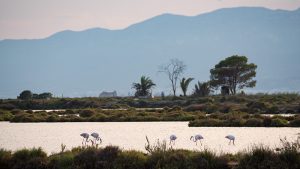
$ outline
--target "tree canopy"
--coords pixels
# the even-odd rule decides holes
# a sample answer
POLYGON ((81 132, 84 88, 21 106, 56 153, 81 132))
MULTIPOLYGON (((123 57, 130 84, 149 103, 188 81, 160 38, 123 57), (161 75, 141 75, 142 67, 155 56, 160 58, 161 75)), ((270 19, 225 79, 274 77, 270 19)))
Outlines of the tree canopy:
POLYGON ((229 89, 230 93, 234 95, 237 91, 238 89, 242 89, 246 87, 255 87, 257 81, 252 79, 256 76, 256 70, 257 66, 253 63, 247 63, 249 59, 245 56, 232 55, 234 56, 232 56, 227 58, 221 61, 217 64, 216 64, 214 68, 210 70, 211 76, 210 75, 211 80, 210 82, 211 86, 218 88, 218 87, 223 86, 227 86, 229 89))
POLYGON ((140 80, 140 83, 134 83, 132 84, 132 88, 136 89, 135 96, 139 97, 137 96, 149 96, 151 93, 151 89, 155 86, 157 85, 155 84, 154 84, 150 78, 145 76, 142 76, 140 80))
POLYGON ((180 82, 180 86, 182 90, 184 96, 186 96, 186 94, 188 87, 190 83, 194 78, 186 78, 188 79, 182 78, 182 80, 180 82))
POLYGON ((18 99, 25 100, 27 100, 32 99, 33 95, 33 93, 29 90, 26 90, 22 91, 18 97, 18 99))
POLYGON ((48 92, 46 92, 39 94, 33 93, 29 90, 24 90, 24 92, 23 90, 17 98, 22 100, 37 99, 48 99, 52 98, 53 94, 52 96, 52 93, 48 92))
POLYGON ((197 85, 196 83, 195 86, 193 94, 195 96, 199 96, 204 97, 202 96, 207 96, 212 92, 211 87, 209 82, 202 82, 202 83, 198 81, 197 85))
POLYGON ((183 63, 184 62, 177 59, 171 59, 169 63, 165 65, 160 66, 159 72, 165 73, 168 77, 171 83, 171 84, 172 89, 173 93, 174 98, 176 95, 177 83, 180 77, 183 73, 186 68, 186 65, 183 63))

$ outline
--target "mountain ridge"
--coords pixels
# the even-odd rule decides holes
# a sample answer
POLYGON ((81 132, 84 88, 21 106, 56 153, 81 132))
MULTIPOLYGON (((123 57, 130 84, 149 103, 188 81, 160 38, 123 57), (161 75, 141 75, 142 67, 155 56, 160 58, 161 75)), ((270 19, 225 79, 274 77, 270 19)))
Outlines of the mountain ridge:
POLYGON ((204 81, 209 79, 209 71, 217 62, 226 57, 236 54, 248 56, 250 62, 255 62, 258 66, 257 74, 258 86, 251 91, 299 91, 300 76, 296 73, 300 71, 297 65, 300 61, 299 57, 300 51, 298 47, 300 41, 300 9, 292 11, 280 11, 261 8, 228 8, 193 16, 184 16, 169 14, 163 14, 120 30, 111 30, 100 28, 93 28, 83 31, 62 31, 43 39, 27 40, 10 40, 0 41, 0 74, 3 79, 0 83, 0 97, 11 97, 15 96, 24 89, 30 89, 35 92, 50 91, 57 95, 72 96, 94 96, 105 90, 109 91, 116 90, 124 95, 131 91, 132 95, 131 83, 137 81, 141 75, 151 76, 156 84, 155 94, 164 91, 168 93, 170 89, 165 76, 157 73, 158 66, 173 58, 177 58, 184 61, 188 68, 184 76, 193 77, 197 80, 204 81))
POLYGON ((229 10, 234 10, 239 9, 237 10, 253 9, 264 10, 278 12, 278 11, 283 12, 300 12, 300 7, 294 10, 275 9, 272 9, 264 7, 231 7, 227 8, 223 8, 215 10, 208 12, 203 13, 190 16, 188 15, 184 15, 172 13, 163 13, 149 18, 139 22, 135 23, 132 24, 124 28, 120 29, 112 29, 100 27, 93 27, 82 30, 77 30, 79 31, 68 29, 70 30, 62 30, 54 33, 44 38, 40 38, 28 39, 25 38, 21 39, 4 39, 0 40, 1 43, 1 41, 14 40, 40 40, 49 38, 56 35, 64 32, 81 33, 86 31, 97 30, 117 31, 120 31, 125 30, 135 25, 137 25, 159 17, 172 16, 176 16, 189 18, 201 16, 206 15, 210 15, 208 14, 212 13, 229 10))

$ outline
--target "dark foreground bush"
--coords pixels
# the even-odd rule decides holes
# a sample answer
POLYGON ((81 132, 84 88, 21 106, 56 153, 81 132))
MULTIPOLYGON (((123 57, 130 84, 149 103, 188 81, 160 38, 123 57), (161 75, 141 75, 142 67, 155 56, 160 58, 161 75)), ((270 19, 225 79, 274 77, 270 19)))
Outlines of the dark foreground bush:
POLYGON ((299 127, 300 125, 300 118, 299 117, 291 121, 290 122, 290 126, 293 127, 299 127))
POLYGON ((72 167, 74 159, 75 153, 68 151, 64 153, 55 154, 49 157, 49 161, 48 168, 51 169, 72 169, 72 167))
POLYGON ((84 150, 77 155, 74 159, 74 164, 76 168, 85 169, 112 169, 118 156, 121 151, 118 147, 112 146, 108 146, 103 149, 89 148, 84 150))
POLYGON ((239 163, 238 169, 279 169, 283 168, 282 169, 286 168, 286 167, 279 159, 278 155, 274 153, 271 149, 262 147, 256 147, 248 153, 244 154, 239 163))
POLYGON ((203 126, 204 127, 215 127, 222 126, 222 124, 223 124, 221 120, 217 119, 212 119, 208 118, 210 119, 202 119, 198 120, 190 121, 188 125, 189 125, 189 127, 203 126))
POLYGON ((240 159, 238 169, 273 169, 271 168, 278 169, 299 169, 300 167, 300 139, 295 140, 294 142, 290 142, 285 139, 281 139, 281 142, 282 146, 273 150, 267 147, 265 147, 261 146, 252 148, 253 149, 248 152, 243 154, 241 158, 240 159))
POLYGON ((235 154, 224 154, 218 155, 209 150, 195 151, 168 148, 166 141, 161 142, 157 141, 155 145, 150 145, 149 140, 145 148, 149 153, 145 153, 133 150, 127 151, 121 150, 117 147, 113 146, 108 146, 104 148, 97 148, 93 147, 85 148, 78 147, 73 149, 70 151, 62 152, 48 156, 40 149, 23 149, 12 153, 6 150, 0 149, 0 169, 300 169, 300 139, 292 143, 282 139, 282 146, 275 149, 271 149, 267 147, 261 146, 255 147, 251 150, 235 154))
POLYGON ((136 151, 132 150, 134 151, 125 151, 121 152, 116 160, 115 165, 115 169, 141 169, 145 168, 145 167, 147 160, 147 156, 141 152, 136 151))
POLYGON ((288 121, 284 119, 276 118, 274 119, 272 119, 271 126, 274 127, 287 127, 288 125, 288 121))
POLYGON ((230 167, 228 166, 229 158, 225 156, 218 156, 212 152, 207 150, 202 151, 204 152, 200 152, 194 153, 191 157, 191 168, 199 169, 197 168, 214 169, 229 169, 230 167))
POLYGON ((250 127, 262 127, 263 125, 263 120, 258 118, 251 118, 249 119, 245 122, 245 126, 250 127))
POLYGON ((10 168, 10 163, 12 156, 11 151, 3 150, 5 149, 0 149, 0 169, 5 169, 10 168))
POLYGON ((13 155, 11 161, 11 167, 14 169, 46 169, 47 167, 47 154, 40 148, 37 149, 35 148, 31 149, 24 149, 16 151, 13 155))

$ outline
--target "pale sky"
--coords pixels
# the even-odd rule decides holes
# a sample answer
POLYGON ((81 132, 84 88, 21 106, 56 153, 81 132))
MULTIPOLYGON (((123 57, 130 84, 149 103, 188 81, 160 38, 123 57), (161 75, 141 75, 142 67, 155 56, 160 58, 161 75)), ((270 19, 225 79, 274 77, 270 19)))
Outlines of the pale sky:
POLYGON ((43 38, 49 36, 54 33, 64 30, 73 30, 77 31, 92 28, 99 27, 111 29, 122 29, 134 23, 140 22, 146 19, 165 13, 169 13, 192 16, 222 8, 247 6, 262 7, 273 9, 277 9, 294 10, 300 7, 300 0, 0 0, 0 39, 26 39, 43 38))

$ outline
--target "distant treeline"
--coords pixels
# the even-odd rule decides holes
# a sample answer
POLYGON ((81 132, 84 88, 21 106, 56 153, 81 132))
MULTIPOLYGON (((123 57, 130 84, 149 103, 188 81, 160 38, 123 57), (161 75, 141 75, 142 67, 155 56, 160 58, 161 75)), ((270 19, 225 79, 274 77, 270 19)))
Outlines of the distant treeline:
POLYGON ((2 149, 0 149, 0 168, 7 169, 203 169, 287 169, 299 169, 300 165, 300 141, 289 142, 282 140, 282 145, 275 149, 271 149, 265 146, 255 146, 248 150, 235 154, 222 154, 218 155, 209 150, 195 151, 168 148, 165 142, 158 143, 146 146, 147 153, 133 150, 122 150, 115 146, 109 146, 102 148, 89 147, 89 148, 78 147, 66 152, 63 144, 61 153, 51 154, 49 157, 41 148, 35 149, 24 149, 13 152, 2 149))
POLYGON ((177 107, 169 108, 165 107, 164 109, 151 109, 139 110, 132 108, 121 110, 84 109, 75 109, 73 110, 69 109, 65 111, 54 111, 50 112, 40 111, 30 111, 16 110, 0 112, 0 120, 14 122, 126 122, 149 121, 189 121, 189 127, 300 127, 300 114, 291 116, 285 116, 275 115, 271 117, 259 114, 252 114, 240 112, 214 113, 207 114, 200 111, 186 111, 181 109, 181 107, 177 107))
POLYGON ((264 113, 275 114, 296 113, 300 113, 300 95, 297 93, 279 93, 277 94, 261 94, 245 95, 223 96, 219 95, 202 97, 161 97, 140 99, 131 97, 117 98, 62 98, 40 99, 21 100, 17 99, 4 99, 0 100, 0 110, 12 110, 17 109, 28 110, 75 109, 95 108, 108 109, 131 108, 129 107, 138 108, 162 108, 167 107, 172 108, 176 106, 182 108, 187 111, 202 111, 208 113, 222 112, 225 113, 233 111, 237 111, 249 113, 264 113))

